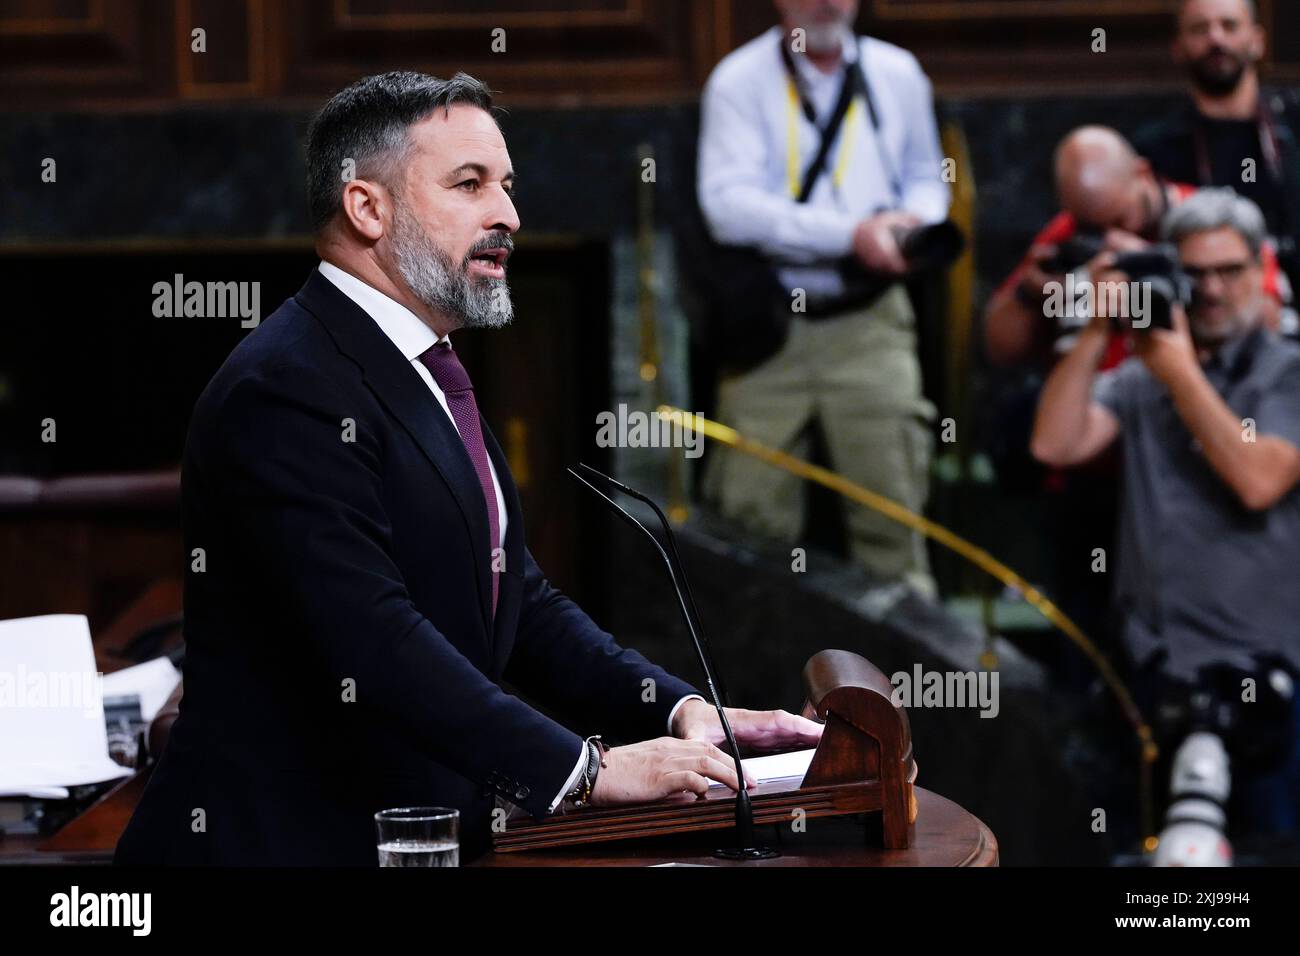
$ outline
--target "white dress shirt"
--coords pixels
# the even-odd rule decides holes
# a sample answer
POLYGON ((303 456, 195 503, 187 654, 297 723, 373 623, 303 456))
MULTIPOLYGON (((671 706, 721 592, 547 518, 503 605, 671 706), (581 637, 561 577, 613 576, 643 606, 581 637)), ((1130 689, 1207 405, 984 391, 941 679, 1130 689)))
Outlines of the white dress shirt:
MULTIPOLYGON (((371 317, 413 367, 432 392, 454 427, 456 426, 445 395, 419 356, 439 342, 450 342, 449 336, 439 337, 425 322, 404 306, 361 280, 330 263, 322 261, 318 267, 320 272, 371 317)), ((507 513, 502 490, 495 468, 489 455, 488 465, 495 494, 500 536, 499 540, 491 543, 493 549, 503 547, 507 526, 507 513)))
MULTIPOLYGON (((419 357, 437 342, 450 342, 448 335, 440 337, 414 313, 390 297, 329 262, 321 261, 318 266, 319 272, 371 317, 394 345, 411 364, 432 392, 454 427, 455 421, 443 392, 419 357)), ((502 547, 506 536, 507 518, 504 498, 494 465, 489 457, 488 464, 494 488, 499 518, 500 540, 493 543, 493 547, 502 547)), ((587 749, 584 743, 570 776, 548 808, 551 812, 576 785, 587 761, 587 749)), ((687 695, 675 704, 668 718, 668 732, 670 736, 673 719, 681 705, 691 699, 704 699, 698 695, 687 695)))
MULTIPOLYGON (((860 95, 857 108, 846 116, 828 155, 826 165, 806 203, 798 204, 790 194, 788 163, 790 118, 787 73, 778 46, 786 31, 778 25, 724 57, 712 73, 703 93, 697 177, 699 203, 715 239, 726 244, 756 247, 782 265, 777 274, 787 289, 803 288, 812 299, 843 294, 843 281, 829 261, 851 255, 856 224, 882 210, 902 209, 914 213, 926 224, 940 222, 947 216, 951 196, 942 176, 942 156, 934 112, 931 85, 913 54, 875 38, 844 35, 844 59, 834 72, 826 75, 800 53, 791 56, 820 126, 827 124, 841 89, 844 62, 860 59, 881 124, 876 132, 860 95), (846 138, 848 153, 842 181, 837 190, 831 177, 846 138)), ((799 108, 796 119, 800 179, 817 151, 821 136, 799 108)))

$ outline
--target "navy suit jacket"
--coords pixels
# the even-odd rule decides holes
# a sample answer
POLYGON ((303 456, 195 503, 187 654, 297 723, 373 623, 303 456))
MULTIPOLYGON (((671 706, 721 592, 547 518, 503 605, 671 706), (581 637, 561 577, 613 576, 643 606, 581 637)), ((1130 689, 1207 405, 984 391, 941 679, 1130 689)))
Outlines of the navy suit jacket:
POLYGON ((415 369, 364 311, 315 270, 302 289, 241 342, 205 389, 191 419, 181 471, 186 554, 184 696, 168 744, 117 850, 118 863, 377 864, 373 813, 387 807, 437 805, 460 809, 463 858, 485 849, 496 794, 540 817, 575 767, 582 738, 503 688, 502 681, 544 706, 616 739, 630 741, 665 736, 670 708, 694 689, 619 644, 546 580, 526 547, 518 496, 506 460, 486 423, 482 431, 503 491, 509 520, 496 617, 492 622, 488 517, 476 473, 455 428, 415 369))

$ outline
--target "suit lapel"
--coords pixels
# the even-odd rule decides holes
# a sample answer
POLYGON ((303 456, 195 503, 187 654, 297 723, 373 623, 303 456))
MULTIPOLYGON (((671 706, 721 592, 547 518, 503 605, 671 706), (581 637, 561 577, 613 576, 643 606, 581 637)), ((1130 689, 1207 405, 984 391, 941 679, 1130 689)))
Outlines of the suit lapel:
POLYGON ((367 313, 315 269, 295 299, 322 322, 340 349, 360 365, 367 385, 416 442, 442 478, 460 509, 473 545, 480 607, 486 637, 491 634, 491 564, 477 557, 490 555, 488 515, 477 475, 460 436, 418 373, 367 313))

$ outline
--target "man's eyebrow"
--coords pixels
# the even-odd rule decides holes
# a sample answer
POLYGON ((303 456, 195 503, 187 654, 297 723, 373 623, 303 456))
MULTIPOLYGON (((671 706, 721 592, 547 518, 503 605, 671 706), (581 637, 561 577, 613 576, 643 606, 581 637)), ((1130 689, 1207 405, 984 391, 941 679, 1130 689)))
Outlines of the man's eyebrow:
MULTIPOLYGON (((447 175, 449 179, 459 176, 466 172, 472 172, 481 177, 486 177, 489 172, 488 168, 483 164, 475 162, 468 162, 462 164, 449 172, 447 175)), ((515 177, 514 170, 508 170, 502 178, 502 181, 513 181, 515 177)))

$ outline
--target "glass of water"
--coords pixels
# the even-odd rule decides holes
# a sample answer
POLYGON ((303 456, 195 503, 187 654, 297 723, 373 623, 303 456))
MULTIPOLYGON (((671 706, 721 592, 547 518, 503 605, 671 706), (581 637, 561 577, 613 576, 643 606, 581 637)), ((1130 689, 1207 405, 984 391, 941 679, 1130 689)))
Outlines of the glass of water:
POLYGON ((375 814, 379 863, 381 867, 459 867, 458 810, 439 807, 409 807, 384 810, 375 814))

